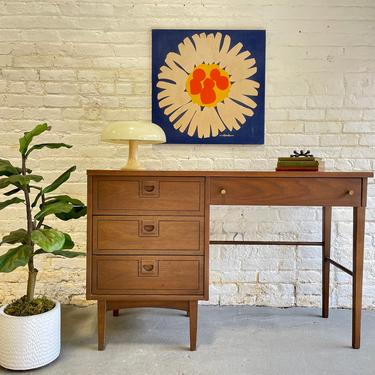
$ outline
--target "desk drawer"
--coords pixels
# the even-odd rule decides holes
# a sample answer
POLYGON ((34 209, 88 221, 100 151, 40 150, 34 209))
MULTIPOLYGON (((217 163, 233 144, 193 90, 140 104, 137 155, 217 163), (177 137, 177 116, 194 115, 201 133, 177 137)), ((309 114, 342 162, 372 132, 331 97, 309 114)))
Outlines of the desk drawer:
POLYGON ((210 203, 220 205, 295 205, 318 206, 328 205, 333 206, 360 206, 361 202, 361 178, 321 178, 317 177, 307 178, 279 178, 275 177, 269 178, 210 178, 210 203))
POLYGON ((182 295, 197 294, 203 294, 203 257, 185 256, 172 257, 167 256, 94 256, 93 261, 92 288, 94 294, 126 295, 131 294, 151 295, 174 294, 182 295))
POLYGON ((203 254, 204 238, 204 222, 203 217, 161 216, 95 216, 93 219, 93 252, 96 254, 151 254, 161 253, 190 254, 203 254))
POLYGON ((186 215, 203 215, 204 189, 204 178, 198 178, 138 177, 104 177, 100 176, 93 179, 93 214, 127 214, 131 215, 138 214, 142 215, 153 214, 167 215, 184 213, 186 215))

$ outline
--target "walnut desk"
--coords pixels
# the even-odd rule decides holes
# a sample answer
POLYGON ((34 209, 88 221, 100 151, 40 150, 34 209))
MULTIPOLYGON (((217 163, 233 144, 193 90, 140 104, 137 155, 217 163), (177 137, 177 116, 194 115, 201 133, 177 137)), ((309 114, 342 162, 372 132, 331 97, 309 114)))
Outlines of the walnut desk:
POLYGON ((138 307, 159 307, 186 310, 190 323, 190 350, 196 350, 198 300, 209 300, 209 244, 262 244, 314 246, 322 246, 322 316, 327 319, 329 310, 329 280, 331 264, 353 277, 352 323, 352 348, 360 348, 365 215, 368 178, 374 175, 370 172, 279 172, 185 171, 125 171, 91 170, 88 174, 88 242, 87 265, 87 298, 98 300, 98 348, 102 351, 105 347, 106 311, 113 310, 114 317, 118 315, 119 309, 138 307), (321 206, 323 211, 322 240, 318 242, 264 241, 209 241, 209 211, 210 205, 321 206), (353 267, 351 271, 330 257, 332 206, 344 206, 353 207, 353 267))

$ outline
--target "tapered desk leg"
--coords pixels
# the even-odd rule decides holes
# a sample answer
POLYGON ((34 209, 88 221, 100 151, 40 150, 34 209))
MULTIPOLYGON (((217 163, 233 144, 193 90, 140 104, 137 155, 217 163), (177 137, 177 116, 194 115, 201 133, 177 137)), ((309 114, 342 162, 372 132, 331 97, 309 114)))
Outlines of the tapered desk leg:
POLYGON ((113 315, 114 317, 118 317, 119 315, 119 309, 114 309, 113 311, 113 315))
POLYGON ((197 318, 198 302, 196 301, 189 301, 189 313, 190 333, 190 348, 191 352, 196 350, 197 330, 197 318))
POLYGON ((360 348, 361 329, 362 299, 363 264, 364 256, 364 238, 365 216, 365 207, 354 207, 353 216, 353 285, 352 318, 352 346, 355 350, 360 348))
POLYGON ((97 315, 98 323, 98 350, 101 350, 100 351, 105 349, 106 342, 105 338, 106 334, 106 317, 107 305, 105 300, 98 300, 97 307, 98 305, 98 311, 97 315))
POLYGON ((323 207, 322 233, 323 242, 322 253, 322 318, 328 318, 329 314, 329 305, 330 283, 330 264, 327 258, 330 258, 331 238, 331 229, 332 211, 332 207, 323 207))

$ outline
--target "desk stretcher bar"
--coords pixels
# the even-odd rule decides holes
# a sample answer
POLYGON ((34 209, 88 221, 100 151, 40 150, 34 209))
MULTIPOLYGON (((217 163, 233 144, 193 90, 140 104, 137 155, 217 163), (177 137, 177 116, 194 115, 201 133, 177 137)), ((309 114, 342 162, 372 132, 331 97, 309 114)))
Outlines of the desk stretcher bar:
MULTIPOLYGON (((268 245, 291 246, 324 246, 324 242, 314 241, 242 241, 220 240, 211 240, 209 245, 268 245)), ((325 262, 328 262, 338 268, 342 271, 352 276, 353 276, 353 272, 344 266, 335 261, 328 257, 324 257, 325 262)))

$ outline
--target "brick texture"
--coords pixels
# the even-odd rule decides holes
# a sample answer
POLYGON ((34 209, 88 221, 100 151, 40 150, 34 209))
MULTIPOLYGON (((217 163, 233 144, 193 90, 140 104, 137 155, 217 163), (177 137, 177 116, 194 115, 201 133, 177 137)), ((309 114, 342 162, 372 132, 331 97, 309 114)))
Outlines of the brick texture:
MULTIPOLYGON (((106 0, 102 1, 0 0, 0 156, 15 161, 18 139, 22 132, 44 120, 53 126, 53 133, 42 140, 60 140, 75 145, 71 150, 39 151, 30 162, 31 168, 45 175, 46 184, 71 165, 76 163, 78 170, 62 191, 86 200, 85 170, 89 168, 119 168, 124 162, 126 147, 99 143, 99 133, 108 120, 151 120, 150 80, 151 28, 190 28, 267 29, 266 111, 266 143, 261 146, 232 146, 162 145, 141 147, 140 154, 147 167, 162 169, 233 169, 250 170, 273 169, 278 156, 289 154, 294 148, 305 147, 325 159, 327 168, 334 170, 372 170, 375 166, 375 6, 374 0, 317 0, 311 3, 301 0, 185 0, 106 0)), ((283 306, 320 306, 321 258, 320 248, 212 246, 211 251, 211 303, 283 306)), ((224 239, 245 238, 284 240, 320 240, 321 212, 320 208, 214 207, 212 211, 211 237, 224 239)), ((66 303, 85 304, 85 258, 68 260, 40 255, 36 261, 39 271, 37 293, 48 295, 66 303)), ((364 292, 364 307, 375 308, 375 184, 370 180, 367 215, 364 292)), ((351 267, 351 209, 336 208, 333 213, 333 257, 351 267)), ((0 304, 22 295, 25 289, 26 269, 8 274, 0 274, 0 304)), ((349 307, 351 303, 350 278, 333 269, 331 284, 333 306, 349 307)), ((0 236, 24 223, 23 208, 19 206, 0 211, 0 236)), ((79 250, 85 250, 85 219, 60 224, 60 228, 70 232, 79 250)))

